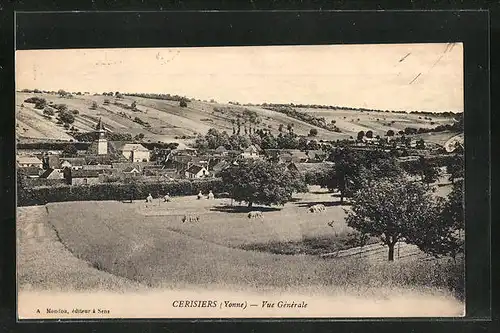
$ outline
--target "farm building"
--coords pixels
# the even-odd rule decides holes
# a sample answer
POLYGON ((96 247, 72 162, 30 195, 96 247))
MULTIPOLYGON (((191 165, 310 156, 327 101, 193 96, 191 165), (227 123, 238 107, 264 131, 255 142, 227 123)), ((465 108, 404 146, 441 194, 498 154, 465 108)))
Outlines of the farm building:
POLYGON ((18 156, 17 161, 18 166, 21 167, 35 167, 42 168, 43 166, 43 161, 38 158, 34 156, 18 156))
POLYGON ((215 153, 220 156, 226 156, 228 155, 228 151, 224 146, 220 146, 215 149, 215 153))
POLYGON ((67 180, 72 184, 70 185, 76 185, 95 184, 100 182, 99 176, 99 172, 96 170, 70 170, 67 180))
POLYGON ((130 166, 122 170, 122 173, 127 175, 131 175, 132 176, 141 174, 141 173, 137 168, 130 166))
POLYGON ((50 179, 64 179, 64 175, 62 171, 60 169, 56 169, 48 168, 50 169, 46 169, 39 177, 39 178, 50 179))
POLYGON ((87 164, 85 158, 63 158, 61 164, 61 168, 70 168, 75 170, 80 169, 87 164))
POLYGON ((43 171, 43 169, 39 167, 33 166, 28 166, 26 167, 19 167, 19 171, 23 173, 26 177, 31 178, 38 178, 43 171))
POLYGON ((185 174, 186 178, 191 179, 196 179, 203 178, 209 176, 209 172, 208 171, 205 167, 198 165, 191 165, 185 172, 185 174))
POLYGON ((260 154, 262 151, 260 147, 252 144, 253 145, 251 145, 242 151, 241 155, 244 158, 259 158, 260 154))
POLYGON ((119 150, 126 159, 129 160, 133 162, 148 162, 150 159, 150 154, 149 150, 140 144, 136 144, 128 143, 123 146, 124 147, 119 148, 119 150))

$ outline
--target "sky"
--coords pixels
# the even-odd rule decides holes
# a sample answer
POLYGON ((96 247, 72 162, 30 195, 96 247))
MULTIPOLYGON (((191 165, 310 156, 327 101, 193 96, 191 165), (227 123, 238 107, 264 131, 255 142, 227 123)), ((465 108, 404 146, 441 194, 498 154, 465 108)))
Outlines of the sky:
POLYGON ((110 91, 152 93, 167 93, 199 99, 214 99, 220 102, 317 104, 390 110, 448 111, 463 112, 463 47, 461 43, 444 44, 385 44, 298 46, 216 47, 115 49, 16 50, 16 89, 65 90, 75 92, 101 93, 110 91))

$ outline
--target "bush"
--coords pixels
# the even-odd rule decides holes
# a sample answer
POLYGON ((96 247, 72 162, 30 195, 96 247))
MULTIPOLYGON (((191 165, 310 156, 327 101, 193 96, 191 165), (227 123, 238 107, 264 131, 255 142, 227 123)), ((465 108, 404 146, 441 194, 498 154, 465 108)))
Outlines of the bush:
POLYGON ((135 200, 140 199, 145 199, 150 192, 154 196, 170 193, 173 196, 190 195, 194 195, 201 191, 206 194, 210 189, 215 193, 222 192, 223 186, 221 179, 215 178, 216 179, 194 180, 181 180, 169 182, 157 183, 141 183, 123 184, 109 183, 74 186, 44 187, 27 188, 25 187, 18 187, 18 206, 29 206, 45 204, 49 202, 114 200, 129 200, 132 194, 135 200))
POLYGON ((187 107, 187 102, 185 100, 181 100, 179 105, 181 106, 179 107, 187 107))
POLYGON ((309 135, 310 136, 317 136, 318 132, 317 129, 313 128, 311 130, 310 128, 309 135))

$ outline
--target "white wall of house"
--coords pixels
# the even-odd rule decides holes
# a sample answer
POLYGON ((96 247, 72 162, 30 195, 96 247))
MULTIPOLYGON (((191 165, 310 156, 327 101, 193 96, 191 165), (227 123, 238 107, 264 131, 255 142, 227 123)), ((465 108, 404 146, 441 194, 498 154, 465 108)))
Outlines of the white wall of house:
POLYGON ((141 162, 144 160, 149 161, 150 159, 150 155, 149 151, 128 151, 124 150, 123 152, 122 150, 122 155, 128 160, 135 162, 141 162))

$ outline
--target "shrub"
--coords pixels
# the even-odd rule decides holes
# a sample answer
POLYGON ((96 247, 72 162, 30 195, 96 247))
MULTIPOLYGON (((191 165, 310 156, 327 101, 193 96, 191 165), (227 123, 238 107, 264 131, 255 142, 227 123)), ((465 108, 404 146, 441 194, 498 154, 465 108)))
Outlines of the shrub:
POLYGON ((107 200, 129 200, 132 194, 134 199, 144 199, 150 192, 154 197, 165 193, 169 193, 173 196, 190 195, 195 195, 200 191, 207 194, 210 189, 215 193, 222 192, 223 186, 222 181, 217 178, 212 179, 198 180, 180 180, 168 182, 156 183, 135 183, 127 184, 107 183, 75 186, 43 187, 37 187, 33 188, 21 187, 18 188, 18 206, 28 206, 44 204, 51 202, 107 200))

